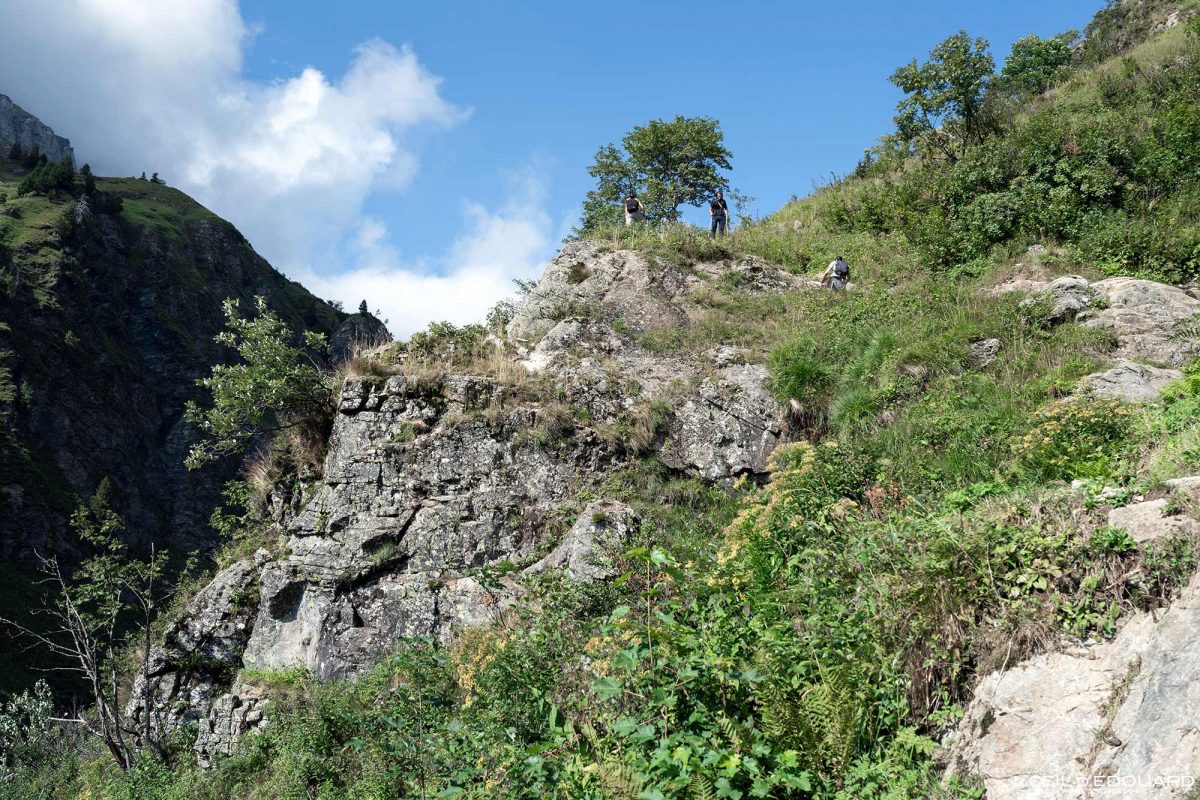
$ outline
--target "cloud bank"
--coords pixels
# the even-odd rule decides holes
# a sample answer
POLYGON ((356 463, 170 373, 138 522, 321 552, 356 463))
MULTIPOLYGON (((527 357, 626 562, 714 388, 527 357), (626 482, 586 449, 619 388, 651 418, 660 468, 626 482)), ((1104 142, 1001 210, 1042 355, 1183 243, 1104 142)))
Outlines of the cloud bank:
MULTIPOLYGON (((409 134, 421 128, 448 129, 465 123, 470 113, 444 98, 442 81, 421 64, 414 50, 374 39, 357 46, 343 75, 334 79, 311 67, 281 81, 257 82, 244 78, 243 55, 253 36, 235 0, 63 0, 51 4, 0 0, 0 90, 70 138, 79 157, 102 174, 133 174, 158 169, 175 184, 236 224, 268 260, 324 297, 355 305, 362 296, 389 317, 394 332, 407 333, 433 319, 472 321, 511 289, 511 278, 532 275, 550 245, 551 223, 543 211, 530 211, 529 196, 494 211, 463 201, 464 234, 442 255, 425 264, 407 264, 398 256, 385 221, 363 215, 365 201, 375 189, 404 190, 418 173, 419 154, 408 142, 409 134)), ((517 188, 528 193, 531 178, 517 188)))

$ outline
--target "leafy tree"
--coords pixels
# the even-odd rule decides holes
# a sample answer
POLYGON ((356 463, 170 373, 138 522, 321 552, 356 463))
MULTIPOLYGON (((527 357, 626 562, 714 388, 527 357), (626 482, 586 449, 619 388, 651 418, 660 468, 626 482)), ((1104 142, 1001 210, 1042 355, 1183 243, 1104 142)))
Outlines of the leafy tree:
POLYGON ((713 118, 676 116, 672 121, 655 120, 635 128, 623 138, 621 148, 609 143, 599 149, 588 173, 597 179, 597 186, 585 197, 581 229, 585 231, 621 220, 620 202, 631 191, 636 191, 646 207, 649 220, 678 221, 680 204, 699 205, 720 190, 728 189, 728 180, 720 171, 730 169, 731 154, 724 144, 719 122, 713 118))
POLYGON ((22 161, 24 155, 23 150, 19 142, 14 141, 11 145, 7 153, 7 158, 14 161, 22 161))
POLYGON ((960 31, 937 45, 930 53, 930 61, 920 64, 915 60, 895 71, 889 80, 908 95, 898 104, 895 120, 899 135, 910 144, 919 140, 931 142, 953 162, 961 157, 971 145, 982 141, 987 132, 988 124, 984 110, 984 96, 994 73, 994 63, 986 39, 978 38, 973 41, 965 31, 960 31))
POLYGON ((358 309, 358 313, 364 315, 370 314, 366 300, 365 299, 360 302, 358 309))
POLYGON ((16 781, 24 770, 37 768, 46 762, 55 742, 57 727, 54 721, 55 709, 50 687, 44 680, 39 680, 31 691, 26 691, 0 704, 0 786, 16 781))
MULTIPOLYGON (((187 459, 188 468, 195 468, 228 455, 242 452, 255 437, 301 425, 331 402, 332 392, 320 367, 306 349, 291 344, 292 333, 260 296, 255 301, 256 317, 242 317, 237 301, 230 299, 224 303, 227 330, 215 337, 217 342, 237 350, 243 363, 214 366, 210 377, 197 382, 212 394, 212 406, 204 410, 195 403, 188 403, 185 417, 201 430, 205 438, 193 447, 187 459)), ((304 341, 308 348, 323 348, 326 342, 323 333, 305 332, 304 341)))
POLYGON ((33 169, 35 167, 45 159, 44 155, 40 153, 40 148, 35 144, 30 151, 24 154, 21 162, 24 167, 33 169))
MULTIPOLYGON (((3 620, 65 662, 61 669, 80 675, 89 688, 95 712, 62 721, 81 725, 87 732, 101 740, 121 769, 130 769, 142 744, 154 747, 161 755, 166 751, 156 737, 162 726, 155 724, 148 694, 147 707, 138 724, 132 724, 122 712, 119 667, 121 651, 133 640, 149 652, 154 618, 165 588, 163 579, 168 553, 152 549, 148 560, 132 559, 123 540, 124 522, 111 507, 111 485, 105 478, 89 501, 80 505, 71 517, 72 528, 93 554, 81 563, 69 580, 54 557, 40 559, 42 571, 58 597, 43 611, 53 622, 50 632, 38 632, 11 621, 3 620)), ((143 678, 148 667, 143 663, 143 678)))
POLYGON ((1070 42, 1077 34, 1073 32, 1048 39, 1043 39, 1036 35, 1029 35, 1015 42, 1002 70, 998 82, 1003 89, 1014 94, 1040 93, 1046 91, 1071 61, 1072 53, 1070 42))

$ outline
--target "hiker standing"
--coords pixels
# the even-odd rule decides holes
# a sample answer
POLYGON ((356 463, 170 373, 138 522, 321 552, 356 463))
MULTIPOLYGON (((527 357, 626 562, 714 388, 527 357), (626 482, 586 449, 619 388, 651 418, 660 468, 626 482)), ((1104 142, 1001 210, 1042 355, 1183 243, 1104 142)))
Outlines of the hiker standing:
POLYGON ((637 222, 643 222, 647 219, 644 206, 634 191, 631 191, 624 201, 625 213, 625 225, 630 226, 637 222))
POLYGON ((828 286, 831 290, 835 291, 844 290, 849 283, 850 273, 850 269, 848 264, 840 254, 829 265, 821 277, 821 283, 828 286))
POLYGON ((724 236, 727 224, 728 214, 728 207, 721 191, 717 191, 715 199, 710 202, 710 238, 716 238, 719 230, 721 236, 724 236))

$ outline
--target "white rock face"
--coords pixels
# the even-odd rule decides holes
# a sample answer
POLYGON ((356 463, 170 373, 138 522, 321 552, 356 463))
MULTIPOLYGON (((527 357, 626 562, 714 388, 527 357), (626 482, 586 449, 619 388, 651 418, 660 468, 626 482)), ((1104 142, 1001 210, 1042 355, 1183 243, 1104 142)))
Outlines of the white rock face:
POLYGON ((1141 613, 1130 619, 1111 642, 1038 656, 1004 672, 992 673, 981 682, 950 744, 948 775, 982 777, 990 800, 1182 800, 1200 781, 1200 579, 1198 575, 1165 612, 1141 613))
POLYGON ((1135 541, 1139 544, 1171 536, 1193 536, 1200 531, 1200 523, 1189 516, 1181 514, 1172 515, 1168 513, 1171 505, 1168 499, 1162 498, 1113 509, 1109 514, 1108 522, 1111 527, 1125 529, 1135 541))

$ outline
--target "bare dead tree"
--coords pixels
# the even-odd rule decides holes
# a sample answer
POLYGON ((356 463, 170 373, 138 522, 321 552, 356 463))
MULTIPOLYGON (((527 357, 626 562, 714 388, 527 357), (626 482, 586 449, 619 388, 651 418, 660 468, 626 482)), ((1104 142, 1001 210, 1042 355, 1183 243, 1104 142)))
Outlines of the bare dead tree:
POLYGON ((121 768, 129 770, 142 747, 149 747, 162 757, 167 755, 148 683, 148 654, 167 553, 152 550, 148 561, 131 558, 120 536, 124 522, 108 507, 109 487, 105 480, 88 503, 80 506, 71 521, 80 538, 92 547, 95 554, 82 562, 69 580, 55 558, 38 556, 39 567, 54 596, 38 613, 52 621, 43 631, 0 617, 1 620, 63 663, 53 669, 79 675, 87 685, 93 702, 93 714, 76 713, 55 721, 80 725, 90 734, 101 740, 121 768), (144 649, 141 671, 145 693, 143 712, 135 724, 123 714, 120 699, 121 678, 118 654, 131 641, 138 641, 144 649))

